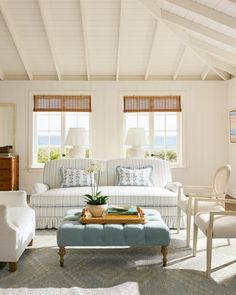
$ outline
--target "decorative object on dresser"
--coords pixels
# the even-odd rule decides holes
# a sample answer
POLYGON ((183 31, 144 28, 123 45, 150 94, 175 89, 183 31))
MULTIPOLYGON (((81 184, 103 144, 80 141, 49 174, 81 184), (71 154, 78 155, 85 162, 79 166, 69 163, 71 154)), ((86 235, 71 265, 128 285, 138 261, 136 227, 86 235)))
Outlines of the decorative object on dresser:
POLYGON ((0 155, 0 191, 17 190, 19 189, 19 157, 18 155, 14 155, 6 156, 0 155))

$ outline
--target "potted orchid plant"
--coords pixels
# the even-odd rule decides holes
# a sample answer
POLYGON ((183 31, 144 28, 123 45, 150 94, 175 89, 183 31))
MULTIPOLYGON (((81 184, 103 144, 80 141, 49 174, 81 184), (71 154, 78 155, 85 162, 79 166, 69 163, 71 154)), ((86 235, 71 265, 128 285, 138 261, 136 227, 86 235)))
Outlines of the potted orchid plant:
POLYGON ((84 199, 87 204, 86 208, 87 207, 92 215, 95 217, 101 217, 108 207, 108 201, 109 197, 105 195, 105 196, 101 195, 102 191, 99 191, 100 174, 101 172, 103 167, 102 167, 101 163, 93 161, 90 165, 86 170, 86 171, 90 176, 91 190, 91 194, 85 194, 84 199))

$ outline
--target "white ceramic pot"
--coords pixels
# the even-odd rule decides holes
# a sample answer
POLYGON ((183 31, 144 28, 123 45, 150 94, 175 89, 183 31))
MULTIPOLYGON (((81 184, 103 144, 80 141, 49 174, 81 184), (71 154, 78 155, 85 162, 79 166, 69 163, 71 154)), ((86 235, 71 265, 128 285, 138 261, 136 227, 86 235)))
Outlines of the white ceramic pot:
POLYGON ((101 217, 103 214, 108 208, 108 204, 98 205, 93 205, 87 204, 86 206, 94 218, 95 217, 101 217))

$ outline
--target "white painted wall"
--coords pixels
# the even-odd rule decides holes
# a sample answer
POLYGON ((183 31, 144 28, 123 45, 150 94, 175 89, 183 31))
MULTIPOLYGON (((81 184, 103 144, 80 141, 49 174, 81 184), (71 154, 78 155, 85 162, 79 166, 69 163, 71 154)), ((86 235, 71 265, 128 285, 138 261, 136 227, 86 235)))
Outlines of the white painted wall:
POLYGON ((173 169, 174 180, 182 182, 186 184, 202 184, 206 185, 211 184, 212 177, 214 172, 218 166, 226 163, 228 159, 228 124, 227 83, 222 81, 215 82, 205 81, 188 81, 184 82, 180 81, 132 82, 112 82, 114 81, 94 82, 60 81, 2 81, 0 84, 0 102, 16 103, 16 150, 20 157, 20 187, 30 192, 33 183, 42 179, 42 171, 29 169, 29 136, 31 111, 30 100, 33 92, 62 92, 91 93, 92 97, 91 142, 92 156, 98 158, 111 158, 122 157, 123 129, 122 96, 127 93, 132 94, 146 93, 150 94, 157 93, 170 93, 177 92, 182 94, 183 100, 182 106, 183 110, 183 147, 185 162, 185 166, 177 169, 173 169))
MULTIPOLYGON (((230 143, 229 133, 228 132, 229 151, 229 163, 231 164, 232 170, 232 171, 229 184, 229 194, 235 197, 236 199, 236 143, 230 143)), ((233 80, 228 81, 228 110, 236 110, 236 78, 232 79, 233 80)), ((229 124, 228 127, 229 129, 229 124)))

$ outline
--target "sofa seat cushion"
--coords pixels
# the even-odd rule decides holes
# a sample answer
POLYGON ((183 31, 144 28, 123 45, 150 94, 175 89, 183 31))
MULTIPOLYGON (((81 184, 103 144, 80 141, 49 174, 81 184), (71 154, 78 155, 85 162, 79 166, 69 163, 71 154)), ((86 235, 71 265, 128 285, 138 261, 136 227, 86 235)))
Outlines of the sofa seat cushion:
MULTIPOLYGON (((59 188, 51 189, 43 193, 39 194, 34 194, 31 199, 31 203, 34 208, 35 205, 35 207, 39 206, 41 207, 46 206, 65 207, 72 206, 81 207, 85 205, 85 202, 83 196, 86 194, 91 194, 91 188, 89 187, 71 187, 67 188, 59 188)), ((102 191, 103 196, 108 194, 107 187, 99 187, 99 191, 102 191)))
MULTIPOLYGON (((99 191, 101 191, 103 195, 109 195, 109 204, 124 205, 124 204, 131 205, 135 205, 147 207, 150 206, 176 206, 177 200, 177 193, 168 190, 164 188, 158 187, 142 187, 120 186, 106 186, 104 187, 99 187, 99 191)), ((72 207, 74 206, 79 207, 83 207, 85 203, 83 196, 86 194, 91 193, 90 187, 75 187, 71 188, 61 188, 53 189, 49 190, 44 193, 38 194, 33 195, 31 202, 33 207, 72 207)))
POLYGON ((160 187, 146 187, 138 186, 140 187, 122 186, 108 186, 109 203, 112 204, 122 205, 123 204, 128 204, 148 207, 149 206, 176 206, 177 202, 177 194, 164 188, 160 187))

